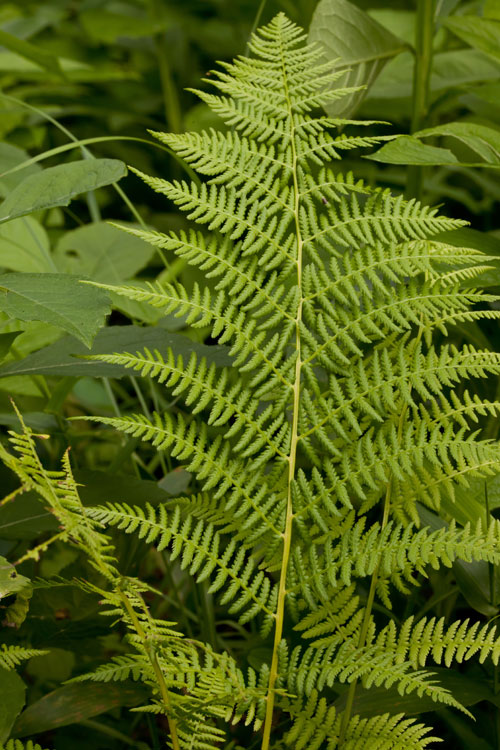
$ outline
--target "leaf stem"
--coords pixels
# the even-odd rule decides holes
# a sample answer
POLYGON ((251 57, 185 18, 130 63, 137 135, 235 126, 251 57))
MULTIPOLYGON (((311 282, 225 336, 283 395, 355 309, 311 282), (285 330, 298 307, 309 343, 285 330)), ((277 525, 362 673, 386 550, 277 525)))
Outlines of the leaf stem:
MULTIPOLYGON (((417 13, 415 47, 415 58, 413 84, 411 132, 415 132, 421 129, 425 124, 429 113, 430 95, 430 82, 432 67, 435 0, 418 0, 417 13)), ((408 171, 407 196, 420 199, 422 193, 423 177, 423 166, 411 166, 408 171)))
POLYGON ((168 715, 171 704, 167 687, 156 654, 153 649, 148 648, 147 638, 145 633, 134 609, 125 593, 119 589, 117 591, 122 601, 135 629, 137 634, 143 643, 153 668, 158 685, 166 711, 166 717, 168 722, 172 745, 173 750, 180 750, 180 746, 177 731, 177 721, 168 715))
POLYGON ((292 424, 287 487, 288 485, 285 524, 283 535, 283 550, 278 593, 278 599, 275 616, 275 632, 268 687, 266 709, 261 750, 269 750, 275 699, 275 686, 278 675, 278 651, 283 631, 287 571, 291 550, 293 519, 292 484, 295 474, 299 429, 300 386, 302 362, 301 355, 301 339, 300 328, 302 321, 302 260, 303 242, 300 221, 300 194, 297 169, 298 157, 295 142, 295 131, 292 107, 287 81, 284 51, 281 49, 284 88, 289 113, 291 133, 290 140, 292 155, 292 166, 294 198, 294 218, 297 242, 297 285, 300 291, 300 299, 296 315, 296 342, 297 356, 293 389, 292 424))

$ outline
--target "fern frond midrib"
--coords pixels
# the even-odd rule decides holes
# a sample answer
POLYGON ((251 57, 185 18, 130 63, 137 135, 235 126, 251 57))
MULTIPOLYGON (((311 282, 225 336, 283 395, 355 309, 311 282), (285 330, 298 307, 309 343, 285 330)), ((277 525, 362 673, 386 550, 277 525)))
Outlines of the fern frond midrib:
POLYGON ((288 75, 282 39, 280 37, 280 52, 284 91, 286 95, 290 133, 290 142, 292 153, 292 166, 294 201, 294 220, 296 239, 297 288, 301 291, 296 314, 296 347, 295 380, 293 386, 292 424, 291 428, 289 462, 285 525, 283 535, 283 547, 276 612, 274 640, 270 668, 266 709, 261 750, 269 750, 273 718, 275 694, 275 686, 278 674, 279 649, 283 632, 287 574, 291 548, 294 510, 293 505, 292 486, 295 476, 295 466, 298 443, 300 400, 300 385, 302 365, 301 356, 302 290, 302 265, 303 241, 300 217, 300 196, 298 172, 298 156, 295 143, 295 131, 292 104, 288 90, 288 75))

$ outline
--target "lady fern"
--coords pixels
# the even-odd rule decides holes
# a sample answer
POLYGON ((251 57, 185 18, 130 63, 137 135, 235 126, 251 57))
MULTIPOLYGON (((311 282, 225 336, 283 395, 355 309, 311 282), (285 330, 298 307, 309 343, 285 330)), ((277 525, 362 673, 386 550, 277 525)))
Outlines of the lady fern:
POLYGON ((425 667, 429 660, 447 665, 476 655, 498 662, 500 645, 494 626, 412 617, 400 624, 389 617, 395 590, 406 593, 430 567, 450 566, 455 559, 500 562, 500 526, 420 528, 419 502, 437 513, 444 493, 453 499, 456 486, 500 470, 498 444, 480 439, 474 425, 484 414, 498 414, 500 404, 455 390, 466 380, 500 373, 500 355, 472 347, 433 343, 458 323, 498 316, 485 306, 495 298, 471 287, 471 281, 484 267, 485 255, 436 240, 439 233, 462 225, 413 200, 394 197, 334 168, 345 150, 373 145, 382 138, 331 133, 354 123, 325 117, 318 108, 351 91, 332 86, 339 75, 320 62, 321 49, 304 43, 304 33, 281 14, 251 39, 252 58, 240 57, 209 79, 220 93, 196 92, 229 127, 222 132, 155 134, 202 176, 196 183, 139 176, 203 228, 167 233, 127 230, 204 271, 205 285, 155 284, 145 287, 99 285, 119 294, 186 318, 190 326, 209 327, 212 338, 230 346, 232 367, 217 367, 194 355, 186 362, 172 351, 111 354, 98 357, 160 382, 179 400, 171 413, 95 419, 166 450, 196 476, 200 494, 161 506, 141 508, 118 504, 83 509, 73 497, 75 486, 66 478, 66 499, 45 497, 57 508, 70 538, 84 547, 110 585, 99 592, 112 614, 125 620, 134 654, 117 657, 87 677, 94 680, 143 679, 151 688, 154 702, 144 709, 169 715, 173 748, 220 748, 229 742, 222 726, 243 722, 261 733, 260 748, 420 750, 434 741, 426 727, 398 713, 363 718, 355 713, 356 687, 393 687, 467 712, 425 667), (152 619, 143 603, 141 582, 121 579, 104 526, 115 527, 166 550, 244 624, 255 619, 271 655, 258 674, 207 644, 185 639, 167 623, 152 619), (373 616, 376 598, 385 606, 384 616, 373 616))

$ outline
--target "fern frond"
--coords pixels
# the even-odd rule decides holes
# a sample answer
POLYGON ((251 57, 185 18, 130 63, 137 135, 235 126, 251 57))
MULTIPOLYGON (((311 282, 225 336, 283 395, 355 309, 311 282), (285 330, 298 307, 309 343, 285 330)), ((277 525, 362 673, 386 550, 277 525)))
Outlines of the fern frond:
POLYGON ((42 656, 50 652, 46 650, 41 650, 11 645, 2 644, 0 650, 0 668, 8 670, 13 670, 23 662, 37 656, 42 656))
MULTIPOLYGON (((423 750, 432 742, 441 741, 437 738, 427 736, 431 730, 423 725, 415 723, 416 719, 405 719, 403 714, 390 715, 386 714, 365 719, 355 715, 349 723, 344 746, 350 750, 416 750, 423 750)), ((285 737, 285 746, 298 750, 337 750, 340 728, 340 716, 334 706, 329 706, 325 698, 321 698, 315 690, 305 703, 301 700, 292 703, 289 710, 294 719, 292 727, 285 737)))
MULTIPOLYGON (((166 712, 179 727, 180 747, 216 748, 223 742, 222 722, 246 721, 262 731, 262 750, 277 748, 423 748, 432 742, 425 727, 398 716, 350 717, 357 685, 395 687, 401 695, 414 694, 465 710, 423 667, 430 655, 439 663, 479 656, 497 661, 500 654, 494 627, 429 620, 395 626, 390 617, 392 584, 403 593, 431 568, 448 567, 457 559, 499 562, 500 525, 420 529, 417 500, 438 513, 443 496, 454 499, 456 487, 500 471, 499 445, 479 438, 482 418, 499 413, 499 404, 464 392, 463 382, 500 374, 500 355, 443 340, 453 325, 498 318, 497 297, 471 287, 490 259, 476 250, 453 247, 435 238, 465 223, 440 216, 437 209, 369 185, 335 168, 345 153, 389 138, 343 132, 351 123, 317 114, 316 108, 353 91, 335 83, 342 74, 323 62, 321 47, 305 44, 305 33, 281 14, 251 37, 251 57, 239 57, 210 76, 217 93, 197 93, 229 126, 224 133, 154 134, 201 175, 195 182, 137 175, 183 212, 190 227, 178 232, 130 231, 202 271, 207 281, 187 290, 180 284, 155 282, 146 287, 99 285, 106 290, 186 319, 189 325, 208 330, 213 341, 229 344, 231 367, 218 368, 193 355, 187 362, 169 351, 105 354, 98 358, 156 380, 178 399, 171 413, 92 419, 145 441, 187 467, 202 491, 200 503, 186 498, 155 508, 112 505, 84 510, 64 499, 68 537, 85 545, 93 559, 109 553, 101 526, 111 526, 163 548, 199 581, 207 580, 220 603, 244 622, 256 618, 263 634, 274 628, 270 657, 259 675, 241 672, 229 655, 218 655, 155 619, 143 605, 144 589, 111 571, 114 589, 101 595, 109 614, 124 620, 142 679, 152 690, 152 702, 142 710, 166 712), (349 684, 345 712, 338 715, 327 700, 349 684), (295 637, 311 640, 288 653, 292 639, 284 630, 289 616, 296 625, 295 637), (173 700, 168 710, 158 697, 158 669, 173 700), (375 595, 386 609, 373 618, 375 595), (275 705, 285 714, 277 721, 275 705), (152 656, 145 643, 156 645, 152 656)), ((133 669, 134 660, 116 661, 95 675, 112 678, 133 669)))
POLYGON ((249 621, 259 614, 265 614, 263 631, 267 632, 272 627, 277 588, 262 570, 258 570, 255 561, 245 552, 244 545, 238 549, 237 536, 223 546, 223 536, 210 524, 206 524, 201 520, 194 524, 189 516, 182 522, 179 506, 170 518, 164 505, 154 507, 148 504, 145 509, 124 505, 111 504, 86 510, 90 517, 101 524, 114 526, 127 533, 136 533, 148 543, 157 543, 159 551, 171 545, 173 559, 180 557, 181 569, 187 569, 199 582, 211 577, 214 579, 208 591, 213 594, 229 583, 221 599, 222 604, 231 604, 229 611, 239 615, 241 623, 249 621))

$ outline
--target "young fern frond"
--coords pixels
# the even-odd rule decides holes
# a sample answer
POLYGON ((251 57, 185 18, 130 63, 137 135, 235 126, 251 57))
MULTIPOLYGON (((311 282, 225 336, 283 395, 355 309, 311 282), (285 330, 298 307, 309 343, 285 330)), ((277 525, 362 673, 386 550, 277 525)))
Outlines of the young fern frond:
POLYGON ((18 739, 10 739, 4 744, 0 745, 0 750, 47 750, 41 747, 38 743, 34 743, 30 740, 25 742, 18 739))

